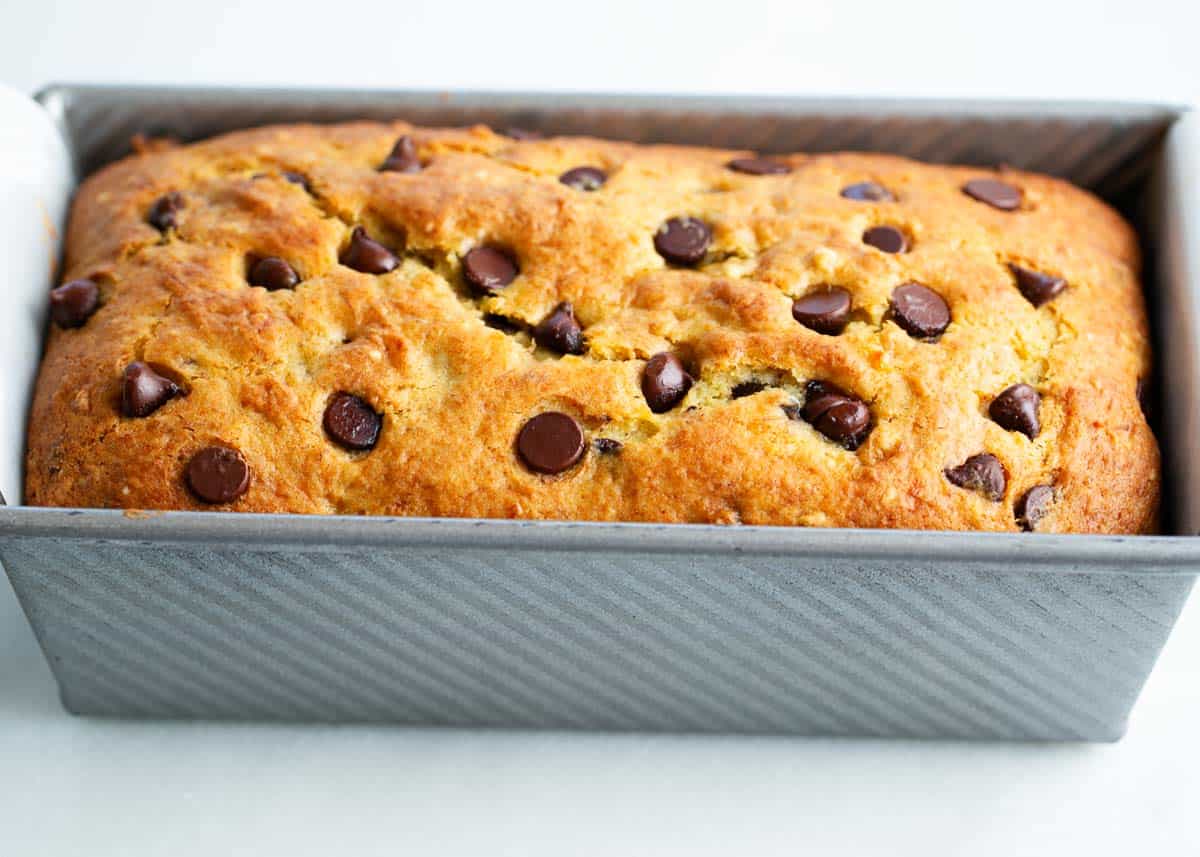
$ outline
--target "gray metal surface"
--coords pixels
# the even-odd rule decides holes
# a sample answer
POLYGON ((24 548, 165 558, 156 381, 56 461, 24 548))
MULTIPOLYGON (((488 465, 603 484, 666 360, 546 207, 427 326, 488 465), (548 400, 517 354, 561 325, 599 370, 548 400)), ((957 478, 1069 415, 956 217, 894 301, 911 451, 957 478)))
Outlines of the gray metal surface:
MULTIPOLYGON (((0 508, 0 555, 72 710, 105 715, 360 720, 627 729, 672 729, 976 738, 1109 740, 1117 737, 1200 567, 1200 540, 1185 537, 1113 538, 495 521, 444 521, 175 513, 133 518, 113 511, 0 508)), ((970 164, 1000 160, 1066 176, 1157 222, 1185 223, 1150 247, 1160 258, 1152 293, 1157 317, 1190 332, 1171 340, 1161 382, 1170 388, 1165 434, 1175 497, 1195 497, 1187 428, 1196 417, 1194 283, 1196 247, 1180 207, 1196 216, 1196 193, 1165 193, 1180 171, 1195 168, 1175 110, 1146 106, 820 102, 786 99, 706 99, 142 90, 68 88, 41 95, 86 168, 118 153, 131 130, 167 130, 188 138, 266 121, 400 115, 429 123, 489 122, 642 139, 668 139, 772 150, 867 148, 970 164)), ((1181 533, 1197 532, 1191 505, 1181 504, 1172 520, 1181 533)))

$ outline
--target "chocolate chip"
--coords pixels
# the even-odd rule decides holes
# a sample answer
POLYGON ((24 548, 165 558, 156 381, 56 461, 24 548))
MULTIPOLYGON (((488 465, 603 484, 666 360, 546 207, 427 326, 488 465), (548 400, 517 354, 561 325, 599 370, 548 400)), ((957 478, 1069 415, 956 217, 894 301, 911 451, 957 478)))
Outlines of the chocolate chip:
POLYGON ((584 353, 585 347, 582 329, 574 314, 572 303, 562 302, 534 328, 534 339, 538 345, 561 354, 569 354, 578 355, 584 353))
POLYGON ((857 201, 890 202, 895 201, 894 195, 886 188, 874 182, 867 181, 850 185, 841 190, 840 195, 844 198, 857 201))
POLYGON ((643 370, 641 384, 643 394, 651 410, 655 413, 662 413, 668 411, 684 398, 693 383, 693 379, 677 356, 669 352, 661 352, 652 356, 647 362, 643 370))
POLYGON ((55 324, 64 329, 81 327, 99 306, 99 290, 96 283, 88 279, 79 279, 61 285, 50 292, 50 315, 55 324))
POLYGON ((1038 522, 1047 514, 1054 499, 1054 491, 1051 485, 1043 484, 1031 487, 1017 502, 1014 507, 1014 514, 1017 524, 1026 532, 1035 530, 1038 522))
POLYGON ((382 172, 391 172, 412 173, 419 172, 421 168, 415 145, 411 137, 404 135, 399 138, 391 151, 378 169, 382 172))
POLYGON ((524 325, 518 321, 499 314, 490 313, 483 316, 483 321, 486 326, 503 332, 509 334, 515 334, 520 332, 525 329, 524 325))
POLYGON ((1021 432, 1031 439, 1035 438, 1040 431, 1039 410, 1041 397, 1033 387, 1027 384, 1019 383, 1006 388, 990 404, 988 413, 992 420, 1006 430, 1021 432))
POLYGON ((838 335, 843 331, 850 318, 851 298, 846 290, 839 288, 832 288, 825 291, 815 292, 797 299, 793 302, 792 313, 795 320, 810 329, 825 335, 838 335))
POLYGON ((250 484, 250 468, 239 451, 225 446, 215 445, 204 448, 194 455, 187 466, 186 477, 189 487, 201 501, 212 504, 223 504, 233 501, 245 493, 250 484))
POLYGON ((160 231, 165 232, 177 226, 178 213, 185 207, 184 197, 177 191, 171 191, 156 200, 151 207, 147 216, 148 223, 160 231))
POLYGON ((171 399, 182 394, 184 390, 177 383, 161 374, 150 365, 141 361, 135 361, 127 366, 124 371, 122 389, 122 412, 126 417, 142 418, 151 414, 171 399))
POLYGON ((558 412, 546 412, 529 419, 518 433, 517 444, 518 453, 530 470, 546 474, 555 474, 563 472, 578 463, 583 456, 586 447, 583 431, 575 419, 566 414, 558 412))
POLYGON ((251 285, 263 287, 271 291, 294 288, 300 281, 300 277, 290 264, 278 257, 270 256, 258 260, 252 266, 248 275, 248 280, 251 285))
POLYGON ((323 427, 330 438, 345 448, 353 450, 366 450, 374 448, 377 442, 381 427, 382 418, 364 399, 343 391, 334 394, 329 401, 323 415, 323 427))
POLYGON ((357 271, 370 274, 384 274, 396 269, 400 260, 385 246, 369 237, 362 227, 355 227, 351 235, 350 243, 340 260, 342 264, 357 271))
POLYGON ((694 265, 703 259, 712 239, 712 234, 708 225, 699 219, 687 216, 670 218, 661 225, 654 236, 654 246, 658 253, 667 261, 673 264, 685 266, 694 265))
POLYGON ((738 384, 733 387, 730 394, 731 399, 738 399, 754 395, 766 389, 767 385, 764 383, 756 381, 746 381, 738 384))
POLYGON ((870 432, 870 412, 865 403, 828 382, 811 380, 806 386, 806 397, 801 416, 825 437, 852 451, 858 448, 866 439, 870 432))
POLYGON ((490 247, 476 247, 468 252, 463 259, 463 273, 468 282, 478 290, 491 295, 512 282, 519 272, 517 264, 506 252, 490 247))
POLYGON ((997 457, 989 453, 982 453, 971 456, 960 465, 944 470, 946 478, 955 486, 978 492, 991 500, 998 501, 1003 498, 1007 483, 1007 476, 1003 466, 997 457))
POLYGON ((299 185, 307 191, 312 192, 312 188, 308 182, 308 177, 302 173, 297 173, 290 170, 285 170, 279 175, 283 176, 283 180, 299 185))
POLYGON ((542 132, 535 130, 511 126, 504 129, 502 133, 510 138, 521 141, 536 141, 544 139, 545 135, 542 132))
POLYGON ((587 166, 581 166, 566 171, 558 178, 561 183, 580 191, 595 191, 604 185, 607 179, 606 173, 597 167, 587 166))
POLYGON ((619 441, 609 438, 598 438, 593 441, 593 446, 598 453, 608 455, 618 454, 623 448, 623 444, 619 441))
POLYGON ((913 338, 931 339, 940 336, 948 326, 951 320, 950 311, 945 301, 940 295, 928 288, 916 283, 907 283, 896 288, 893 292, 891 302, 891 318, 913 338))
POLYGON ((1022 193, 1020 189, 1008 183, 993 179, 985 178, 969 180, 962 188, 963 192, 972 198, 1001 210, 1008 211, 1016 210, 1022 202, 1022 193))
POLYGON ((1009 267, 1015 277, 1017 286, 1022 295, 1035 307, 1039 307, 1056 297, 1065 290, 1067 284, 1065 279, 1024 268, 1011 263, 1009 267))
POLYGON ((744 157, 734 159, 728 162, 727 167, 732 170, 743 173, 757 176, 768 175, 781 175, 790 173, 792 169, 789 165, 780 161, 761 157, 744 157))
POLYGON ((867 229, 863 234, 862 238, 863 242, 884 252, 891 254, 908 252, 909 242, 904 232, 895 227, 887 225, 881 225, 867 229))

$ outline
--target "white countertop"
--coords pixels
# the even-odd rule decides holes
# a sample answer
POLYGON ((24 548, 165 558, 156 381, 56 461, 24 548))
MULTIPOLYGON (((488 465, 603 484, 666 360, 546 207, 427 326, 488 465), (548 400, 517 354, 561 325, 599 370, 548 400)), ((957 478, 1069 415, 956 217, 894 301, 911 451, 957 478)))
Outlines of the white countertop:
MULTIPOLYGON (((95 721, 70 717, 59 708, 53 681, 6 582, 0 585, 0 855, 274 854, 305 855, 439 854, 560 855, 848 854, 1200 854, 1193 804, 1200 791, 1200 598, 1190 602, 1135 712, 1128 738, 1115 745, 988 745, 805 739, 509 733, 363 727, 299 727, 95 721)), ((1200 14, 1176 0, 1107 4, 1015 1, 986 9, 958 2, 842 2, 705 4, 612 2, 572 13, 566 3, 360 2, 320 8, 285 2, 188 4, 62 0, 5 8, 0 36, 0 82, 30 91, 51 80, 304 84, 330 86, 1094 98, 1200 103, 1200 52, 1194 47, 1200 14)))

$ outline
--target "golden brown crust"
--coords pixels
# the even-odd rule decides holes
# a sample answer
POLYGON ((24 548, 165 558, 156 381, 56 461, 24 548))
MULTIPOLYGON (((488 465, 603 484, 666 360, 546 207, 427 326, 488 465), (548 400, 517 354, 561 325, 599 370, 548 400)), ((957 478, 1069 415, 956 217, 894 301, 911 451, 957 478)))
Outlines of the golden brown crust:
POLYGON ((259 128, 179 148, 153 149, 110 166, 84 183, 75 202, 67 239, 67 280, 87 276, 100 283, 101 307, 80 329, 52 329, 28 432, 27 500, 29 504, 206 510, 181 476, 193 453, 214 442, 240 449, 253 472, 248 492, 225 508, 239 511, 518 517, 1016 531, 1014 506, 1029 487, 1052 483, 1056 498, 1038 530, 1062 532, 1147 532, 1155 526, 1160 479, 1158 449, 1134 393, 1151 360, 1135 236, 1116 213, 1088 194, 1054 178, 1009 171, 999 177, 1023 189, 1022 209, 1007 213, 967 197, 960 187, 986 170, 925 165, 892 156, 844 154, 787 157, 789 175, 753 176, 726 169, 732 152, 566 138, 518 142, 481 128, 444 130, 360 123, 259 128), (560 476, 537 475, 521 464, 513 442, 525 420, 549 409, 577 418, 589 440, 612 438, 624 443, 617 454, 588 450, 581 463, 560 476), (856 452, 836 445, 794 414, 808 380, 830 381, 868 403, 874 428, 856 452), (953 322, 937 342, 916 340, 888 317, 891 290, 911 280, 932 288, 948 301, 953 322), (384 415, 378 445, 370 452, 348 452, 321 430, 324 406, 338 390, 354 393, 384 415), (483 322, 489 312, 532 326, 568 299, 585 331, 586 354, 561 357, 483 322), (118 406, 123 368, 138 359, 170 371, 188 390, 145 418, 122 417, 118 406), (679 407, 652 414, 639 386, 645 360, 664 349, 678 353, 698 380, 679 407), (653 246, 659 224, 681 214, 709 222, 714 236, 706 261, 694 270, 668 267, 653 246), (479 298, 462 281, 461 257, 478 244, 507 248, 520 263, 519 278, 494 297, 479 298), (792 319, 792 300, 828 284, 851 292, 853 319, 840 336, 820 335, 792 319), (993 396, 1020 381, 1041 392, 1041 432, 1033 441, 987 418, 993 396), (943 471, 986 450, 1001 459, 1009 480, 1001 502, 950 483, 943 471), (386 275, 360 274, 337 261, 357 224, 403 257, 398 269, 386 275), (303 278, 297 288, 270 292, 246 283, 248 257, 284 257, 303 278), (1067 279, 1067 290, 1038 309, 1017 291, 1009 262, 1067 279), (862 232, 877 223, 899 226, 913 241, 910 253, 888 255, 862 243, 862 232), (399 134, 411 134, 424 167, 415 173, 377 171, 399 134), (176 229, 163 234, 146 222, 153 201, 173 189, 185 196, 176 229), (600 191, 582 192, 556 180, 563 171, 585 164, 610 175, 600 191), (838 195, 844 186, 869 179, 890 188, 897 202, 856 202, 838 195), (733 399, 731 388, 750 379, 768 384, 757 394, 733 399), (281 177, 290 170, 306 176, 312 192, 281 177))

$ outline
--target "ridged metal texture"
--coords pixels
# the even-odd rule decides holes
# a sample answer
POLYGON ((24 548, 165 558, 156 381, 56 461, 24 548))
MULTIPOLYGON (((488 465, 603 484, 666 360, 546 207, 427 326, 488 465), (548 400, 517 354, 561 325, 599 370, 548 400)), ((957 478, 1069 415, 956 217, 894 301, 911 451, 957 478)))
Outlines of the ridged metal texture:
MULTIPOLYGON (((1110 740, 1117 737, 1200 567, 1200 540, 1176 537, 1108 538, 704 527, 333 518, 174 513, 139 519, 99 510, 68 510, 0 508, 0 555, 73 711, 106 715, 252 718, 976 738, 1110 740)), ((60 86, 41 95, 87 170, 120 153, 131 131, 166 131, 189 138, 268 121, 398 115, 428 123, 520 124, 545 130, 779 150, 878 149, 939 161, 1013 164, 1063 175, 1139 212, 1176 224, 1196 195, 1142 194, 1178 112, 1151 106, 958 104, 790 100, 141 90, 60 86)), ((1181 315, 1194 331, 1193 288, 1184 278, 1196 247, 1184 239, 1161 260, 1154 307, 1160 319, 1181 315)), ((1190 475, 1190 444, 1178 429, 1195 421, 1195 385, 1174 389, 1163 423, 1169 472, 1190 475)), ((1172 340, 1163 384, 1195 374, 1197 344, 1193 335, 1172 340)), ((1196 532, 1190 504, 1172 518, 1178 532, 1196 532)), ((1191 496, 1193 486, 1175 483, 1173 496, 1191 496)))
MULTIPOLYGON (((1052 739, 1115 738, 1191 586, 1191 577, 1142 569, 1063 573, 1060 565, 993 568, 991 560, 855 558, 852 543, 839 552, 788 550, 778 530, 744 530, 734 542, 712 542, 711 528, 695 528, 704 552, 638 550, 638 539, 652 543, 664 527, 639 527, 609 539, 612 549, 546 550, 570 532, 550 525, 519 525, 538 540, 513 545, 508 523, 484 524, 471 544, 431 536, 407 545, 401 530, 388 548, 383 525, 409 522, 349 521, 374 528, 381 540, 355 549, 331 546, 154 542, 133 531, 128 541, 26 537, 3 538, 0 555, 33 619, 71 709, 85 713, 608 728, 1052 739), (738 543, 757 535, 767 550, 739 551, 738 543)), ((150 531, 166 536, 172 522, 158 519, 150 531)))
POLYGON ((729 97, 522 93, 252 90, 145 87, 63 86, 48 88, 38 96, 71 140, 82 175, 128 153, 134 134, 169 136, 187 141, 245 127, 277 122, 321 122, 401 118, 424 125, 486 124, 501 130, 514 126, 550 134, 589 135, 641 142, 672 142, 771 152, 860 150, 889 152, 932 162, 987 165, 1006 164, 1061 176, 1109 197, 1119 196, 1145 176, 1150 152, 1179 113, 1168 106, 1137 104, 982 102, 861 99, 822 100, 781 97, 729 97))

